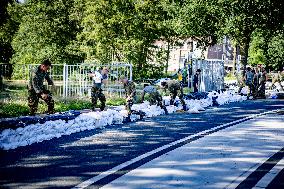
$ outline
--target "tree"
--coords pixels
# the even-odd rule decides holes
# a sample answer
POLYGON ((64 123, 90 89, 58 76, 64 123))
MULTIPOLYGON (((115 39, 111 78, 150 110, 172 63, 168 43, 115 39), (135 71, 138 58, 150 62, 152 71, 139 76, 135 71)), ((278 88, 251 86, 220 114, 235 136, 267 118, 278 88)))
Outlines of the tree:
POLYGON ((222 14, 217 0, 206 0, 202 1, 196 0, 188 0, 183 3, 180 8, 181 10, 178 19, 178 26, 177 30, 179 35, 184 38, 188 38, 190 37, 195 40, 198 41, 198 45, 205 47, 216 44, 218 40, 223 39, 223 34, 220 34, 220 29, 222 22, 222 14))
POLYGON ((258 30, 257 30, 253 33, 251 43, 250 42, 249 54, 249 59, 248 63, 251 65, 255 66, 259 64, 265 65, 266 63, 266 57, 264 53, 265 43, 265 39, 263 35, 262 36, 262 31, 258 30))
POLYGON ((55 63, 77 63, 82 61, 83 59, 80 53, 74 53, 72 46, 76 40, 76 35, 81 29, 76 18, 69 16, 76 13, 74 13, 74 6, 77 1, 71 0, 60 0, 56 1, 48 0, 30 0, 21 5, 20 26, 13 40, 12 45, 15 52, 12 61, 14 63, 23 64, 27 63, 32 64, 36 64, 40 62, 44 59, 49 58, 55 63))
MULTIPOLYGON (((284 6, 282 1, 270 0, 272 1, 258 0, 254 0, 250 1, 242 0, 237 1, 229 0, 224 0, 220 2, 223 8, 224 16, 225 16, 223 29, 225 34, 229 35, 232 38, 242 47, 244 58, 243 64, 246 68, 249 49, 250 44, 252 40, 254 32, 259 29, 261 30, 263 29, 273 31, 278 30, 283 24, 283 8, 284 6)), ((257 54, 261 54, 260 50, 257 54)))
POLYGON ((144 1, 124 0, 116 0, 112 1, 104 0, 98 0, 94 1, 87 1, 85 16, 82 25, 84 28, 82 33, 78 37, 82 44, 81 49, 83 49, 87 58, 91 60, 95 59, 101 62, 108 62, 111 60, 130 62, 134 65, 134 74, 138 79, 147 74, 150 78, 155 73, 163 73, 163 65, 157 65, 153 64, 154 55, 159 54, 155 49, 154 42, 162 37, 169 36, 166 32, 169 31, 164 27, 167 26, 165 20, 168 20, 169 15, 166 6, 168 5, 166 1, 152 1, 148 0, 144 1))
POLYGON ((269 1, 261 0, 249 0, 251 1, 243 0, 205 0, 201 1, 197 0, 187 0, 180 17, 183 22, 180 33, 185 35, 193 37, 199 41, 204 46, 213 45, 225 35, 234 41, 240 46, 244 57, 243 62, 244 67, 246 67, 250 43, 251 43, 254 31, 265 29, 271 31, 276 31, 282 28, 284 20, 283 17, 283 2, 274 0, 269 1))
POLYGON ((278 70, 283 70, 284 68, 284 36, 283 32, 279 31, 271 38, 271 39, 269 43, 268 42, 267 59, 267 66, 273 69, 278 70))
POLYGON ((18 28, 19 23, 11 18, 11 16, 8 11, 9 7, 13 6, 15 7, 19 6, 17 2, 18 1, 10 0, 1 0, 0 3, 0 63, 9 63, 10 60, 13 54, 13 49, 11 43, 14 35, 18 28))

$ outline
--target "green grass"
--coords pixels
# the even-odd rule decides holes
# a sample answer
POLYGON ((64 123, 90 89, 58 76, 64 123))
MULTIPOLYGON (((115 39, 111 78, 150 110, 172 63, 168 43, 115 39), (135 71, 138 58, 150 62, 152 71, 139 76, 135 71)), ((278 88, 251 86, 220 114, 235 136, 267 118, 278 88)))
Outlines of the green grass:
POLYGON ((0 103, 1 106, 0 111, 0 118, 7 117, 15 117, 23 115, 28 115, 29 111, 29 110, 28 106, 20 103, 16 103, 11 102, 7 103, 0 103))
POLYGON ((106 100, 106 104, 109 106, 115 106, 124 105, 125 104, 125 100, 126 99, 117 97, 115 98, 111 98, 106 100))
MULTIPOLYGON (((13 117, 24 116, 29 114, 29 106, 28 108, 27 100, 10 100, 3 102, 1 102, 0 114, 0 118, 9 117, 13 117)), ((86 100, 70 99, 60 100, 56 98, 54 98, 55 102, 55 112, 62 112, 70 110, 75 110, 90 109, 92 106, 91 100, 86 100)), ((107 99, 106 104, 109 106, 116 106, 125 104, 125 99, 121 98, 115 98, 111 99, 107 99)), ((47 108, 47 107, 44 101, 40 100, 39 102, 38 109, 37 113, 41 114, 46 112, 47 108)), ((100 104, 98 103, 97 108, 100 104)))
MULTIPOLYGON (((19 85, 14 83, 6 86, 5 90, 0 92, 0 118, 24 116, 29 114, 29 109, 27 99, 28 93, 25 85, 19 85)), ((55 104, 55 112, 62 112, 70 110, 76 110, 89 109, 92 107, 91 98, 63 98, 56 96, 53 97, 55 104)), ((107 98, 106 104, 109 106, 116 106, 125 104, 125 98, 111 97, 113 98, 107 98)), ((39 101, 38 109, 37 113, 41 114, 46 112, 47 106, 43 100, 39 101)), ((100 101, 97 106, 98 108, 100 104, 100 101)))
MULTIPOLYGON (((27 99, 28 93, 25 85, 21 85, 9 84, 5 89, 5 90, 0 92, 0 118, 24 116, 29 114, 29 109, 27 99)), ((92 105, 91 103, 91 99, 86 97, 84 98, 63 98, 56 96, 53 97, 55 104, 55 112, 62 112, 70 110, 74 110, 91 109, 92 105)), ((117 106, 125 104, 125 98, 115 97, 117 96, 107 97, 106 104, 108 106, 117 106)), ((39 102, 38 109, 37 113, 41 114, 46 112, 47 107, 44 101, 40 100, 39 102)), ((162 96, 169 95, 168 89, 165 93, 164 90, 159 90, 162 96)), ((141 95, 137 93, 136 103, 141 103, 141 95)), ((184 87, 184 93, 189 93, 190 89, 184 87)), ((149 95, 145 94, 145 100, 149 100, 149 95)), ((98 101, 97 107, 101 106, 100 105, 100 101, 98 101)))

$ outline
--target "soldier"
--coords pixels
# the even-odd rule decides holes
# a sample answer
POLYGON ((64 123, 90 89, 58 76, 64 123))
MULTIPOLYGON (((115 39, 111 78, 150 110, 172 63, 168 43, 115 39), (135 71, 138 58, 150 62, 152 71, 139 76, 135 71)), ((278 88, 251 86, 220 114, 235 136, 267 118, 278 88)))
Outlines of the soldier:
POLYGON ((54 112, 54 100, 52 99, 52 95, 50 91, 45 88, 43 84, 45 78, 47 80, 48 84, 53 86, 54 88, 54 84, 53 82, 49 76, 48 70, 49 70, 51 66, 51 62, 48 59, 43 61, 40 65, 33 70, 31 71, 31 75, 28 86, 28 105, 30 109, 30 115, 34 115, 37 111, 39 99, 40 98, 45 101, 48 107, 47 113, 49 114, 53 114, 54 112))
POLYGON ((265 86, 267 79, 267 75, 266 71, 264 67, 262 67, 261 70, 261 75, 259 81, 259 87, 258 91, 259 95, 257 95, 261 98, 265 98, 264 99, 266 98, 265 93, 265 86))
POLYGON ((176 97, 178 95, 183 107, 183 110, 186 111, 187 109, 185 102, 183 99, 183 89, 180 85, 178 81, 172 80, 167 81, 161 82, 161 87, 165 89, 168 89, 170 93, 171 98, 170 103, 172 105, 173 105, 176 97))
POLYGON ((147 92, 149 95, 149 99, 150 105, 154 105, 157 101, 157 105, 161 107, 163 109, 164 109, 166 115, 168 115, 168 112, 166 108, 163 103, 163 100, 161 95, 155 87, 153 86, 146 85, 143 90, 141 96, 142 94, 141 99, 142 103, 144 101, 144 97, 147 92))
POLYGON ((254 88, 253 82, 254 74, 249 66, 247 69, 247 72, 245 74, 245 84, 248 86, 249 90, 248 89, 247 99, 249 99, 249 97, 253 94, 254 88))
POLYGON ((283 91, 283 86, 282 88, 281 82, 282 78, 281 73, 279 70, 277 73, 273 75, 272 82, 272 88, 274 86, 277 90, 278 91, 283 91))
POLYGON ((92 109, 94 111, 96 107, 97 103, 98 98, 99 99, 101 103, 100 110, 103 111, 105 107, 106 101, 105 94, 104 96, 102 88, 102 84, 106 84, 107 82, 109 69, 106 67, 105 67, 100 70, 101 71, 96 71, 89 74, 90 77, 93 77, 93 84, 91 93, 92 109))
POLYGON ((242 74, 237 74, 237 79, 239 88, 238 93, 239 94, 241 94, 242 90, 245 86, 245 79, 244 74, 245 76, 245 71, 244 70, 240 73, 242 74))
POLYGON ((258 68, 257 69, 256 67, 254 76, 253 80, 254 90, 254 95, 253 93, 255 99, 258 95, 259 81, 261 75, 258 68))
POLYGON ((200 77, 199 76, 201 72, 201 69, 197 69, 195 74, 193 78, 193 82, 194 92, 198 92, 199 85, 200 83, 200 77))
POLYGON ((119 80, 120 80, 121 83, 123 83, 123 86, 125 90, 126 99, 126 103, 125 107, 127 111, 128 115, 128 118, 131 114, 131 108, 134 103, 136 96, 136 92, 135 85, 133 81, 129 81, 125 76, 121 76, 119 80))

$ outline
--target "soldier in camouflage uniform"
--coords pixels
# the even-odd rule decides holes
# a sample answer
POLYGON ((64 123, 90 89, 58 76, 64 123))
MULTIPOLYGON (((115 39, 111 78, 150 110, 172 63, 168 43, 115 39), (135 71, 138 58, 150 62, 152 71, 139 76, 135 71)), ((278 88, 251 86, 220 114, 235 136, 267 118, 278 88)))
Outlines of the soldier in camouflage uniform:
POLYGON ((100 110, 103 111, 105 107, 106 100, 105 96, 102 91, 102 84, 106 83, 108 78, 108 73, 109 71, 107 67, 105 67, 100 70, 102 71, 96 71, 89 74, 89 76, 93 77, 93 86, 91 91, 91 95, 92 105, 93 106, 92 109, 94 111, 97 104, 97 100, 99 99, 101 103, 100 110))
POLYGON ((48 107, 48 109, 47 113, 51 114, 54 113, 54 100, 52 99, 52 95, 50 91, 45 88, 43 84, 45 78, 47 80, 48 84, 54 86, 53 82, 49 76, 48 70, 49 70, 51 66, 51 62, 48 60, 44 60, 41 65, 37 67, 33 70, 31 72, 30 78, 28 86, 28 105, 30 109, 30 115, 34 115, 37 111, 39 99, 40 98, 45 101, 48 107))
POLYGON ((279 91, 283 91, 283 88, 281 84, 282 78, 281 72, 279 70, 277 73, 273 75, 272 80, 272 88, 273 86, 279 91))
POLYGON ((242 90, 245 86, 245 79, 244 74, 245 76, 245 71, 241 71, 243 72, 241 74, 237 74, 237 79, 239 88, 238 93, 239 94, 241 94, 242 90))
POLYGON ((136 97, 136 90, 135 85, 133 81, 129 81, 125 76, 121 76, 120 78, 120 82, 124 83, 123 84, 123 86, 125 90, 126 99, 126 103, 125 107, 127 111, 129 116, 131 115, 131 108, 134 103, 134 101, 136 97))
POLYGON ((174 80, 171 80, 163 82, 162 81, 161 86, 162 88, 167 89, 169 90, 171 98, 170 103, 172 105, 173 105, 175 100, 176 96, 178 96, 182 104, 183 108, 183 110, 186 110, 187 108, 185 102, 183 98, 183 88, 181 87, 179 82, 174 80))
POLYGON ((143 90, 141 96, 142 94, 141 99, 142 103, 144 101, 144 97, 146 93, 149 94, 149 99, 150 105, 154 105, 157 101, 157 105, 161 107, 163 110, 164 108, 165 114, 168 114, 168 112, 166 108, 163 103, 163 100, 161 95, 158 91, 154 86, 150 86, 146 85, 143 90))
POLYGON ((254 76, 253 81, 254 88, 253 95, 255 99, 258 95, 259 82, 260 76, 259 69, 257 68, 256 67, 254 76))
POLYGON ((264 98, 264 99, 266 98, 265 93, 265 86, 267 79, 267 73, 265 69, 265 68, 262 67, 261 70, 261 75, 259 81, 258 97, 260 98, 264 98))

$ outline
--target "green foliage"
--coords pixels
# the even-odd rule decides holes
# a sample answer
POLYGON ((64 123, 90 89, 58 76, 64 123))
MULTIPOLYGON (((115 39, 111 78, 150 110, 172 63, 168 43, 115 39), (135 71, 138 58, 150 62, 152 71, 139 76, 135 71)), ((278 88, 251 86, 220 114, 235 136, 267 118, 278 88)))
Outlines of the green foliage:
POLYGON ((125 103, 125 99, 123 98, 107 98, 106 103, 107 105, 111 106, 115 106, 124 105, 125 103))
POLYGON ((235 75, 231 72, 229 72, 224 78, 225 81, 236 80, 237 79, 235 75))
MULTIPOLYGON (((229 35, 231 39, 235 40, 241 47, 244 58, 243 63, 246 67, 250 44, 253 39, 253 35, 255 31, 262 30, 267 30, 274 31, 283 25, 283 20, 281 14, 283 14, 283 8, 284 6, 282 1, 280 2, 276 0, 267 1, 263 0, 244 1, 242 0, 237 1, 231 0, 222 0, 220 5, 223 5, 223 9, 225 14, 225 21, 223 29, 225 34, 229 35)), ((264 62, 265 61, 262 50, 255 49, 251 51, 255 51, 251 57, 254 62, 260 61, 264 62)))
MULTIPOLYGON (((29 111, 28 103, 27 98, 28 93, 25 85, 16 83, 7 83, 7 88, 3 91, 1 91, 0 96, 1 103, 0 112, 0 117, 12 117, 28 115, 29 111)), ((74 110, 91 109, 92 105, 90 98, 85 99, 65 98, 60 98, 54 95, 55 107, 55 112, 62 112, 70 110, 74 110)), ((111 98, 107 98, 106 104, 109 106, 116 106, 125 104, 125 98, 113 97, 111 98)), ((38 107, 38 113, 44 113, 47 111, 47 107, 44 101, 40 99, 38 107)), ((99 108, 99 103, 98 106, 99 108)))
MULTIPOLYGON (((28 101, 23 99, 21 100, 17 100, 13 99, 13 100, 6 101, 5 103, 1 103, 0 113, 0 117, 12 117, 28 115, 29 113, 29 108, 27 102, 28 101)), ((69 99, 70 100, 61 101, 55 100, 55 111, 58 112, 62 112, 70 110, 76 110, 89 109, 92 107, 90 101, 83 100, 69 99)), ((45 113, 47 109, 46 103, 40 100, 39 102, 38 109, 38 113, 45 113)))
POLYGON ((29 108, 25 104, 21 104, 10 102, 8 103, 1 103, 0 106, 1 104, 0 113, 0 118, 7 117, 14 117, 23 115, 27 115, 29 112, 29 108))
POLYGON ((205 47, 216 44, 226 35, 240 47, 245 58, 243 62, 246 66, 248 54, 252 64, 268 62, 271 67, 275 68, 280 66, 282 40, 280 33, 283 29, 283 1, 273 0, 268 1, 262 0, 189 0, 179 1, 157 0, 67 0, 27 0, 23 4, 13 0, 3 0, 1 5, 0 40, 0 61, 9 62, 15 64, 36 64, 47 58, 58 64, 69 63, 76 63, 84 61, 94 61, 100 63, 108 63, 112 61, 127 62, 133 64, 133 73, 134 79, 162 77, 166 68, 168 67, 169 49, 161 49, 154 45, 156 41, 162 40, 170 46, 177 45, 179 40, 191 38, 198 41, 198 45, 205 47), (257 35, 258 31, 270 31, 265 35, 257 35), (279 34, 274 33, 279 30, 279 34), (268 33, 272 34, 271 38, 268 33))
POLYGON ((264 30, 256 30, 253 35, 252 42, 250 43, 249 56, 249 63, 253 65, 260 64, 266 65, 269 69, 277 70, 281 70, 283 68, 284 52, 284 36, 283 32, 279 31, 273 32, 274 31, 264 30))
POLYGON ((10 15, 8 11, 10 6, 14 5, 14 7, 17 7, 18 6, 15 2, 14 0, 1 0, 0 3, 0 62, 3 63, 9 63, 10 60, 14 52, 11 44, 13 37, 18 28, 19 23, 17 21, 13 20, 11 15, 10 15))
POLYGON ((57 101, 55 104, 55 111, 57 112, 61 112, 70 110, 74 110, 89 109, 93 106, 92 105, 90 101, 81 100, 77 100, 71 99, 69 100, 61 101, 57 101))
MULTIPOLYGON (((23 99, 21 100, 17 100, 13 99, 1 104, 0 113, 0 117, 14 117, 28 115, 29 113, 29 108, 27 104, 27 101, 23 99)), ((55 112, 62 112, 70 110, 74 110, 91 109, 92 105, 90 100, 79 100, 75 99, 61 100, 56 99, 55 102, 55 112)), ((125 99, 123 98, 114 98, 112 99, 107 99, 107 100, 106 104, 110 106, 116 106, 125 104, 125 99)), ((40 100, 39 103, 38 109, 38 113, 45 113, 47 109, 45 102, 44 102, 40 100)), ((99 108, 99 103, 98 106, 99 108)))
MULTIPOLYGON (((251 40, 252 40, 254 31, 259 30, 264 30, 275 31, 281 29, 283 32, 283 8, 284 6, 282 1, 273 0, 269 1, 261 0, 254 0, 250 1, 242 0, 205 0, 201 1, 197 0, 187 0, 182 10, 179 18, 181 25, 179 33, 185 36, 192 36, 199 41, 202 46, 206 46, 214 44, 224 36, 228 36, 231 40, 235 41, 241 48, 244 58, 243 65, 247 64, 248 53, 251 40)), ((264 52, 255 48, 251 49, 251 57, 253 62, 261 61, 265 61, 263 54, 264 52)))
POLYGON ((179 34, 183 36, 188 37, 189 36, 198 41, 200 46, 214 45, 221 36, 223 37, 223 35, 219 35, 220 27, 221 22, 222 24, 222 13, 220 10, 220 4, 215 0, 207 0, 203 1, 195 0, 188 0, 181 8, 181 14, 179 14, 179 19, 180 25, 179 30, 179 34))
POLYGON ((143 77, 154 77, 164 69, 163 63, 164 63, 162 52, 156 49, 152 44, 163 36, 168 36, 166 28, 170 26, 165 22, 170 17, 166 8, 166 1, 137 1, 129 0, 125 1, 119 0, 114 1, 102 0, 97 0, 95 1, 87 1, 86 5, 85 16, 82 23, 83 32, 77 36, 82 42, 81 48, 85 52, 87 59, 95 59, 101 62, 108 62, 112 60, 129 62, 134 65, 133 70, 135 79, 139 79, 143 77))
POLYGON ((76 38, 77 33, 81 30, 78 25, 78 21, 71 17, 72 13, 74 14, 74 0, 58 0, 60 1, 42 0, 38 1, 30 0, 18 7, 21 11, 20 18, 21 22, 18 30, 13 40, 12 45, 15 52, 13 56, 12 63, 23 64, 32 64, 40 63, 43 59, 50 58, 55 63, 72 63, 81 61, 82 57, 76 53, 72 53, 72 47, 76 38))
POLYGON ((278 70, 282 70, 284 67, 284 36, 283 32, 277 32, 271 39, 268 45, 267 57, 268 59, 267 65, 272 68, 278 70))
POLYGON ((264 52, 265 40, 264 38, 259 31, 255 31, 253 34, 252 40, 250 44, 249 53, 249 64, 255 66, 259 64, 263 64, 263 66, 266 62, 266 58, 264 52))

